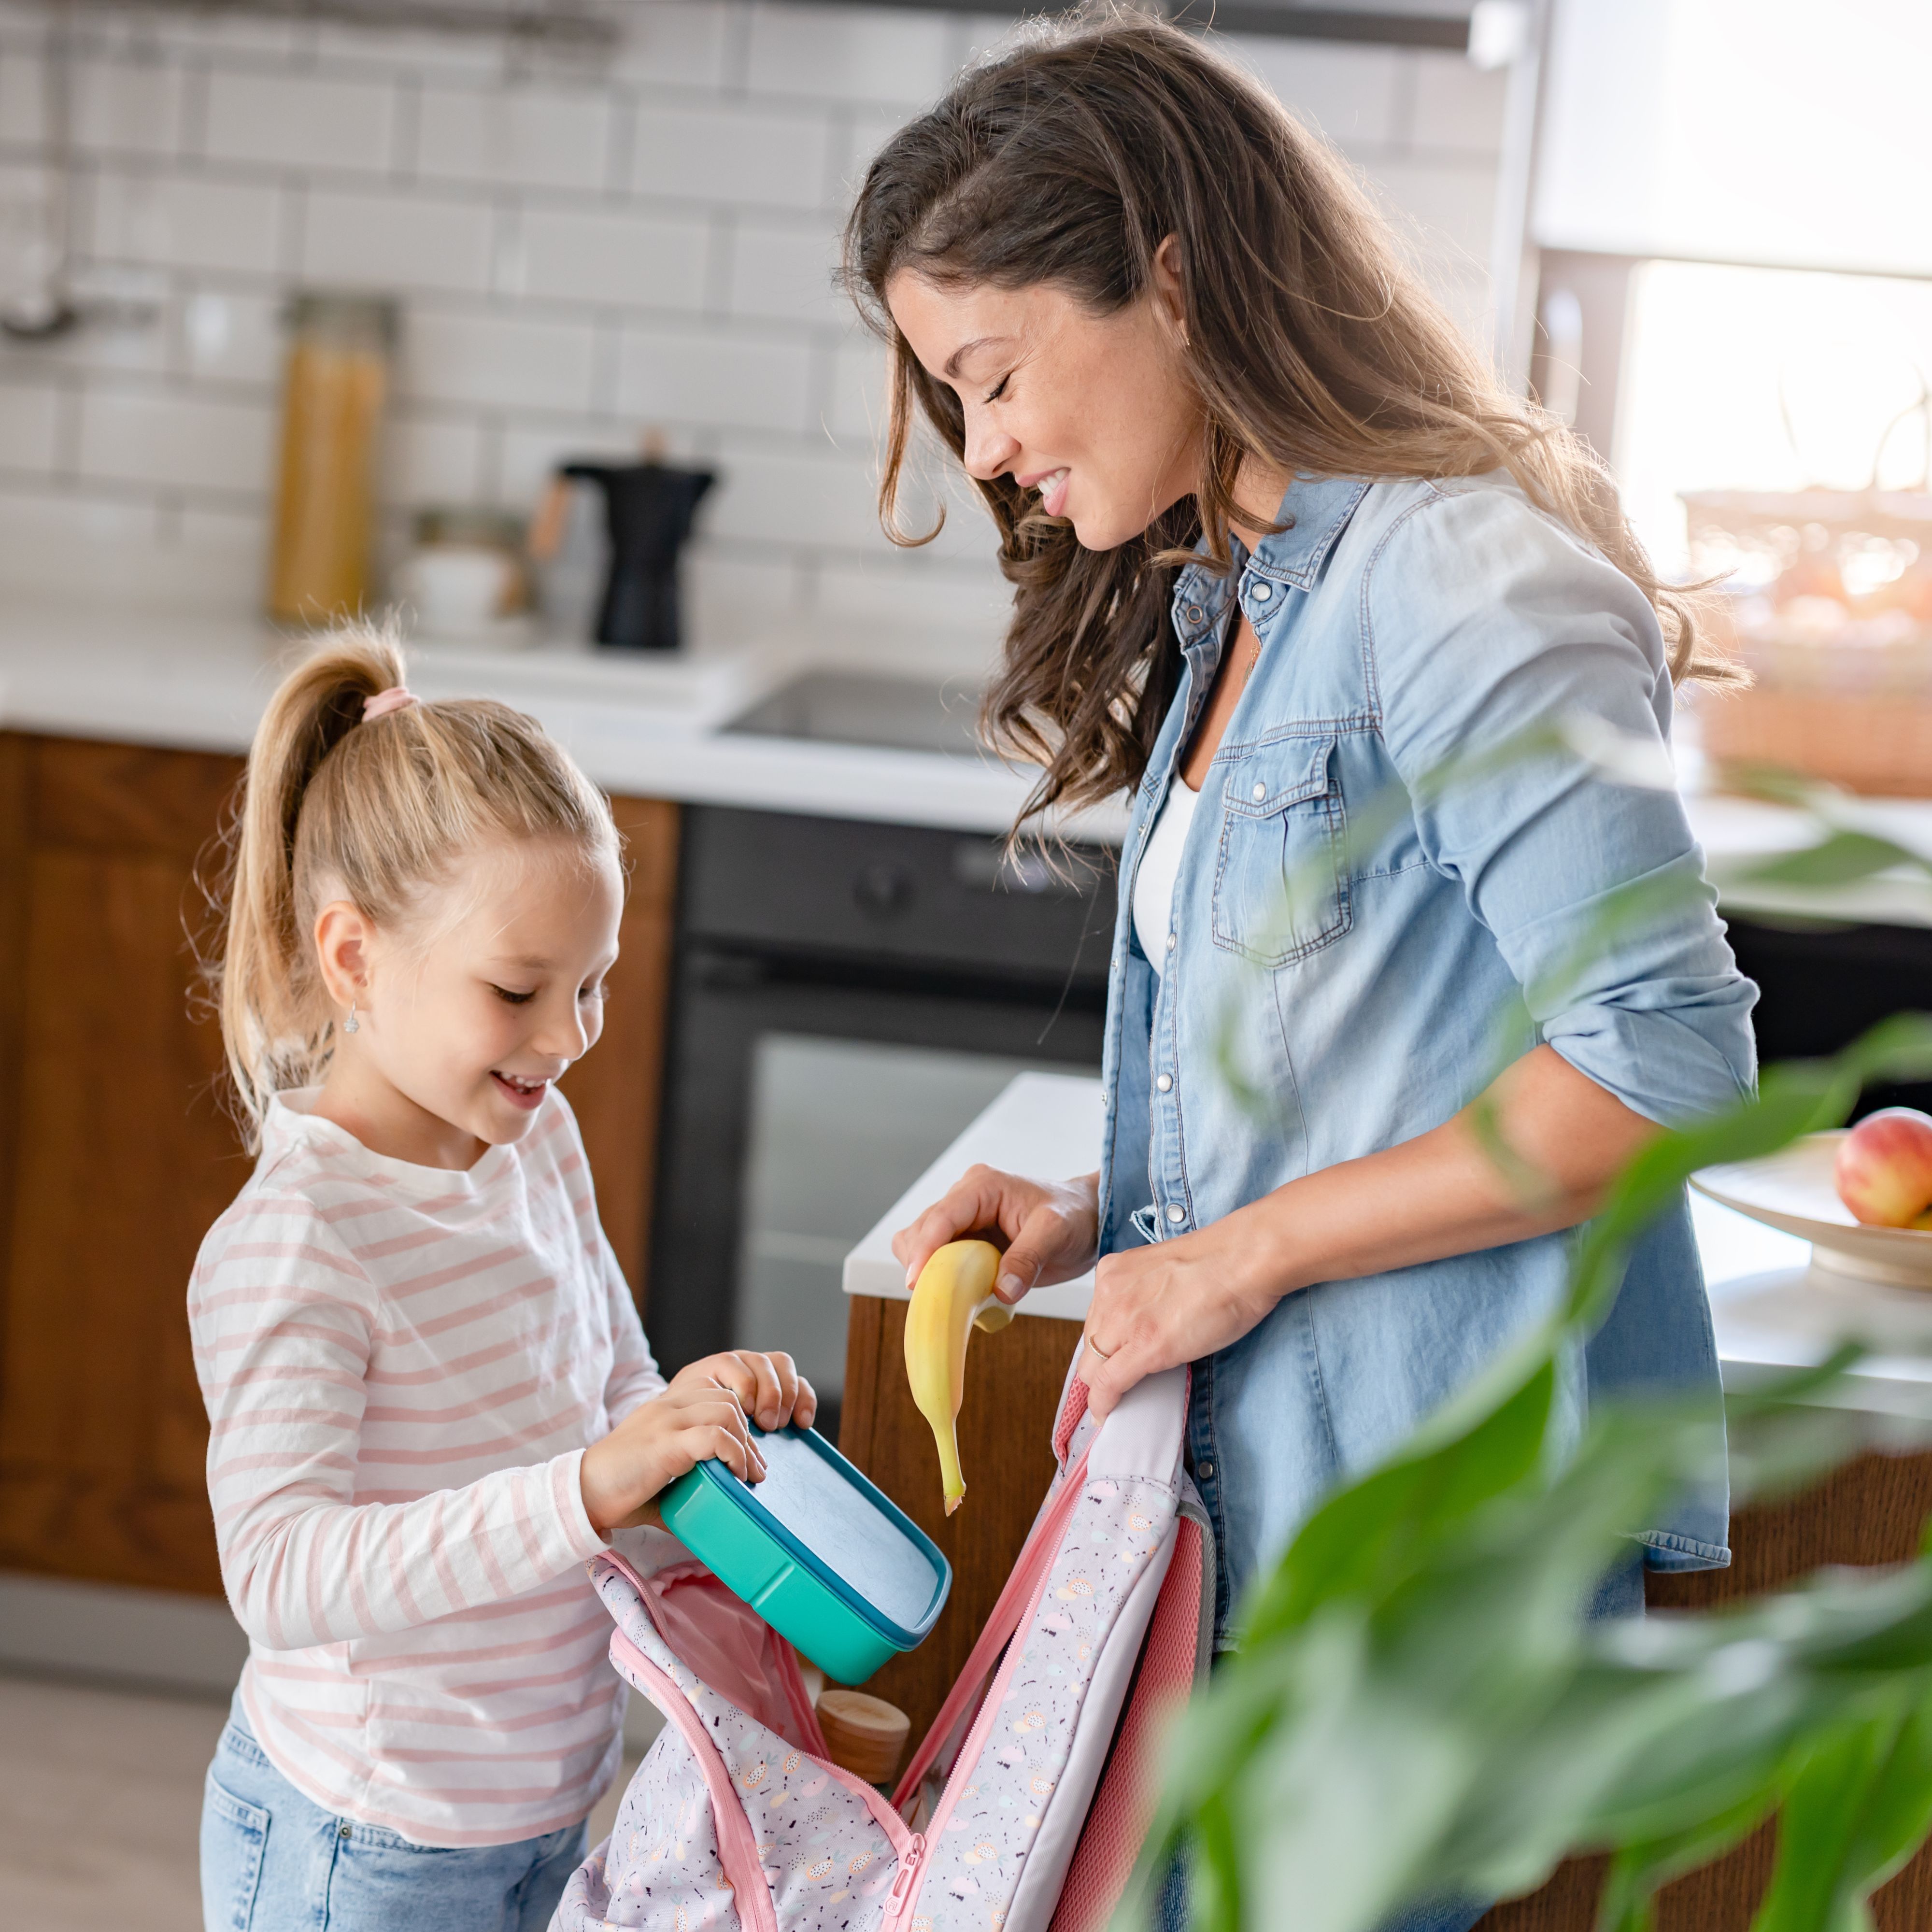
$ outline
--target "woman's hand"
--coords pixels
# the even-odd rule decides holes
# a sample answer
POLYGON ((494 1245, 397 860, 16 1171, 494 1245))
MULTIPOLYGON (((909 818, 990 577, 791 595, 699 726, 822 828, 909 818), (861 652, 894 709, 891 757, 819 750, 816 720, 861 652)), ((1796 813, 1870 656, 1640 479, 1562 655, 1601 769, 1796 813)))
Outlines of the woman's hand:
POLYGON ((1097 1173, 1062 1182, 1040 1181, 976 1164, 939 1201, 892 1238, 892 1252, 907 1267, 906 1283, 910 1288, 933 1253, 949 1242, 972 1234, 997 1232, 1004 1238, 1005 1253, 994 1292, 1003 1302, 1015 1304, 1034 1286, 1075 1279, 1094 1264, 1098 1240, 1097 1173))
POLYGON ((703 1460, 719 1460, 748 1484, 762 1480, 766 1466, 750 1432, 748 1415, 755 1417, 761 1430, 772 1430, 793 1420, 808 1426, 815 1414, 816 1395, 786 1354, 739 1351, 708 1357, 682 1370, 663 1392, 641 1404, 605 1437, 586 1450, 580 1466, 580 1487, 587 1516, 598 1532, 658 1522, 654 1500, 665 1486, 703 1460))
POLYGON ((1088 1388, 1090 1412, 1103 1419, 1136 1384, 1148 1376, 1202 1358, 1239 1340, 1265 1318, 1287 1290, 1258 1264, 1265 1252, 1246 1210, 1192 1233, 1108 1256, 1098 1263, 1078 1372, 1088 1388))
POLYGON ((1194 1232, 1107 1257, 1099 1264, 1080 1369, 1094 1412, 1104 1417, 1142 1376, 1207 1356, 1249 1333, 1284 1295, 1318 1282, 1348 1280, 1520 1240, 1575 1226, 1594 1213, 1613 1177, 1660 1130, 1543 1045, 1534 1048, 1492 1083, 1482 1103, 1492 1114, 1486 1132, 1479 1130, 1474 1106, 1411 1141, 1302 1177, 1194 1232))

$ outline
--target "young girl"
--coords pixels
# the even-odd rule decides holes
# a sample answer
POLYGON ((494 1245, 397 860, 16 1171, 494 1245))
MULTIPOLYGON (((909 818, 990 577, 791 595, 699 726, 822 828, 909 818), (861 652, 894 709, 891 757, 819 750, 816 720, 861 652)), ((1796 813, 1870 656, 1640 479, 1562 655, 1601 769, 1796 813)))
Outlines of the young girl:
POLYGON ((713 1456, 752 1480, 764 1472, 746 1423, 811 1422, 815 1397, 783 1354, 717 1356, 662 1382, 598 1220, 582 1143, 556 1082, 597 1040, 621 910, 620 842, 606 800, 532 721, 489 701, 419 702, 405 690, 398 652, 380 637, 347 634, 306 662, 274 694, 250 754, 221 964, 221 1020, 232 1073, 260 1153, 254 1176, 203 1243, 189 1294, 196 1361, 212 1425, 208 1478, 226 1588, 251 1650, 205 1790, 201 1869, 209 1932, 542 1928, 584 1847, 584 1820, 618 1765, 623 1690, 604 1660, 609 1624, 580 1567, 676 1475, 713 1456))

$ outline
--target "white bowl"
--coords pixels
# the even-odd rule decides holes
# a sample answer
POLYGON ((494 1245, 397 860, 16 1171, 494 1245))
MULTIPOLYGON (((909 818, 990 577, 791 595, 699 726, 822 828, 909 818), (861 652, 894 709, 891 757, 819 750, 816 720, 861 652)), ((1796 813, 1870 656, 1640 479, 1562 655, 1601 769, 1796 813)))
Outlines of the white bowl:
POLYGON ((1846 1135, 1840 1130, 1807 1136, 1772 1156, 1705 1168, 1692 1177, 1691 1184, 1710 1198, 1768 1226, 1810 1241, 1814 1266, 1837 1274, 1897 1286, 1932 1290, 1932 1232, 1858 1224, 1838 1196, 1833 1177, 1837 1149, 1846 1135))

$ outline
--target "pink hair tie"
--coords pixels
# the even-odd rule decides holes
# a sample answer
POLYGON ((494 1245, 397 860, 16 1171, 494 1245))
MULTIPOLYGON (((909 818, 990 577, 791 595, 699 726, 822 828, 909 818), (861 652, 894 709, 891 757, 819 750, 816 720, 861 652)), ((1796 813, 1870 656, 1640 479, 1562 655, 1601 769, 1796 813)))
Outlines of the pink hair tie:
POLYGON ((362 721, 365 723, 418 702, 416 694, 399 685, 365 698, 362 721))

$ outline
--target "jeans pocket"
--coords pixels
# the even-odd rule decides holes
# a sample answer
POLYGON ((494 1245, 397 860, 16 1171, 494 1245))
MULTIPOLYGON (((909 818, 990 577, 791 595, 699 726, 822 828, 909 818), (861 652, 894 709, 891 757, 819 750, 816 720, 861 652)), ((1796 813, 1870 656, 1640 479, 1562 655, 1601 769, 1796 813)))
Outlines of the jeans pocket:
POLYGON ((222 1785, 210 1772, 206 1781, 200 1843, 201 1886, 206 1932, 250 1932, 259 1890, 271 1815, 266 1809, 242 1800, 222 1785))

